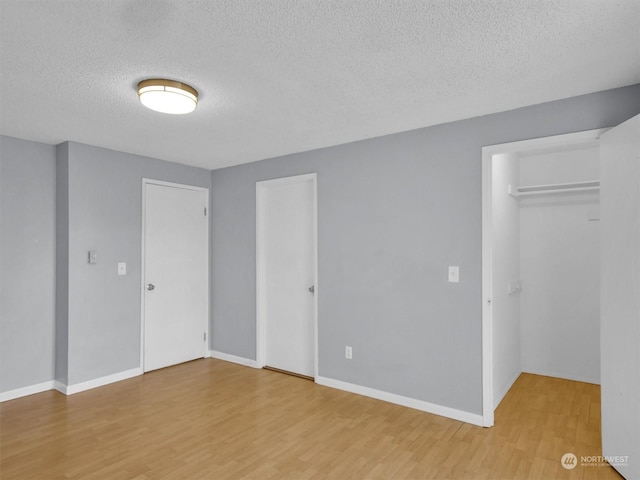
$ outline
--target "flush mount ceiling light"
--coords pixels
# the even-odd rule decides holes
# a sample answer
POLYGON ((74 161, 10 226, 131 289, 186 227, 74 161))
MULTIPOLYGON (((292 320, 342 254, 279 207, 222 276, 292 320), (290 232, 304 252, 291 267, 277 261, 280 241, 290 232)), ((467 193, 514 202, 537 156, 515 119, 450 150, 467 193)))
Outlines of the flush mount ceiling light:
POLYGON ((192 87, 186 84, 176 81, 164 79, 150 79, 141 81, 138 85, 138 95, 141 102, 146 107, 159 112, 173 114, 184 114, 192 112, 196 108, 198 96, 198 92, 192 87))

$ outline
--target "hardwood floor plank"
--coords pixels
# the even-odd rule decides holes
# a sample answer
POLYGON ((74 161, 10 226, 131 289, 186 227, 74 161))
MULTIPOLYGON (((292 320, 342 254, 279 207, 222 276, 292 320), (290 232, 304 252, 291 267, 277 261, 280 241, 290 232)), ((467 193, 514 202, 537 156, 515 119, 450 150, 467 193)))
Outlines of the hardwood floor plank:
POLYGON ((3 480, 42 479, 177 479, 272 479, 285 480, 352 479, 583 479, 619 479, 618 474, 610 467, 577 466, 574 470, 565 470, 559 462, 564 453, 573 452, 580 459, 581 455, 600 455, 599 386, 527 374, 521 375, 495 412, 496 426, 488 429, 325 387, 290 376, 245 367, 213 359, 204 359, 161 370, 68 397, 56 392, 44 392, 0 404, 0 476, 3 480))

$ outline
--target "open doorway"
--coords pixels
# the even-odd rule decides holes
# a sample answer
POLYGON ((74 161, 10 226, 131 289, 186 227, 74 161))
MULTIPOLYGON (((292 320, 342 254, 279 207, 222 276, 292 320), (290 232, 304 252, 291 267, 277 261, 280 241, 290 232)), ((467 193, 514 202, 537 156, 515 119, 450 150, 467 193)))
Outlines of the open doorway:
POLYGON ((605 129, 491 146, 483 148, 483 414, 485 427, 493 425, 495 409, 521 372, 525 372, 599 384, 599 286, 600 282, 599 161, 598 138, 605 129))

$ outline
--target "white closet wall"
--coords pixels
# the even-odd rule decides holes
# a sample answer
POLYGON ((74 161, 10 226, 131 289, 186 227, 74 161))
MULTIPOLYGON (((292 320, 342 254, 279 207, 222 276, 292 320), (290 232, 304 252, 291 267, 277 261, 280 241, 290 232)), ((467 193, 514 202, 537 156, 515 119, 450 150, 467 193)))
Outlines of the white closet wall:
POLYGON ((519 164, 516 154, 497 154, 492 157, 492 239, 494 254, 492 269, 493 336, 493 390, 494 408, 498 405, 522 370, 521 359, 520 295, 516 293, 509 294, 509 283, 520 280, 520 211, 517 201, 508 194, 508 186, 519 184, 519 164))
MULTIPOLYGON (((523 289, 520 295, 520 320, 522 371, 594 383, 599 383, 600 373, 599 323, 600 274, 599 203, 598 193, 581 192, 533 196, 520 198, 520 274, 523 281, 523 289)), ((597 148, 591 147, 521 157, 519 186, 599 180, 599 153, 597 148)))

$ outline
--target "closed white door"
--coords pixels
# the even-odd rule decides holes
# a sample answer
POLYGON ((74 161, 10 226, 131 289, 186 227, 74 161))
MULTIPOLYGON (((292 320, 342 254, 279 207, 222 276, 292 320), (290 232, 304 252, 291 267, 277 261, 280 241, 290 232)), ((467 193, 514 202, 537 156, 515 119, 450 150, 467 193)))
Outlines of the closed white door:
POLYGON ((600 143, 601 165, 601 242, 602 248, 601 271, 601 408, 603 456, 611 457, 610 462, 626 479, 640 479, 640 228, 640 115, 602 134, 600 143))
POLYGON ((311 377, 315 376, 316 234, 315 206, 316 198, 315 175, 306 175, 259 183, 257 188, 258 210, 258 289, 259 319, 262 334, 262 365, 311 377))
POLYGON ((206 189, 192 187, 144 182, 144 231, 143 306, 144 310, 143 327, 143 358, 144 372, 203 357, 206 351, 206 338, 208 311, 208 223, 206 213, 208 194, 206 189))

